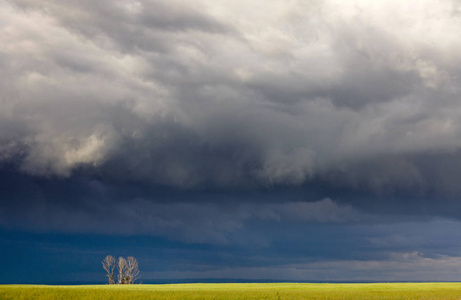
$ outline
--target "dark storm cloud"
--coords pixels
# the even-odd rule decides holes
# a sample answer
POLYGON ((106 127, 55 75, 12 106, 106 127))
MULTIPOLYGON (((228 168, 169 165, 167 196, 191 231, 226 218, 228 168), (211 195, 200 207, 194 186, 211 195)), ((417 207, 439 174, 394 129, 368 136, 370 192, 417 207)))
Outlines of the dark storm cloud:
POLYGON ((456 35, 459 22, 451 2, 435 4, 434 18, 426 19, 427 8, 434 7, 429 0, 410 13, 407 4, 359 3, 360 8, 328 1, 284 4, 273 1, 265 11, 241 10, 243 3, 228 5, 203 1, 194 6, 182 2, 136 1, 102 2, 68 1, 62 2, 4 1, 2 8, 2 71, 2 130, 0 138, 2 160, 20 160, 20 169, 31 174, 69 176, 81 166, 91 167, 99 176, 191 187, 203 185, 234 186, 249 185, 302 184, 317 178, 335 184, 338 172, 345 177, 341 184, 360 189, 426 192, 459 193, 449 180, 459 173, 436 177, 426 170, 439 170, 437 162, 421 163, 435 155, 457 163, 460 136, 457 65, 461 62, 456 35), (387 17, 395 10, 395 23, 387 17), (371 164, 374 176, 367 175, 371 164))
POLYGON ((327 198, 319 199, 319 194, 313 194, 309 199, 305 193, 277 191, 269 192, 242 192, 184 191, 158 186, 141 186, 137 184, 104 184, 98 180, 81 178, 65 179, 41 179, 12 172, 2 172, 0 223, 3 228, 20 228, 39 232, 50 231, 128 235, 144 234, 162 236, 189 243, 233 244, 261 246, 271 243, 271 238, 266 237, 263 230, 253 230, 253 222, 260 224, 265 223, 269 226, 286 226, 283 224, 343 224, 350 223, 355 224, 375 222, 376 218, 356 210, 348 205, 340 205, 327 198), (280 204, 281 196, 288 198, 280 204))
MULTIPOLYGON (((432 209, 435 198, 454 199, 461 193, 456 180, 459 175, 460 123, 458 66, 461 62, 457 32, 460 25, 455 4, 447 1, 435 4, 430 1, 422 2, 416 10, 403 3, 359 3, 355 6, 329 1, 294 2, 290 4, 272 1, 263 12, 238 1, 232 4, 202 1, 193 6, 179 1, 100 1, 96 4, 84 1, 21 1, 2 2, 0 38, 5 46, 0 53, 1 69, 0 156, 2 163, 19 172, 53 180, 96 180, 110 190, 116 184, 162 185, 190 190, 225 189, 263 189, 291 185, 308 191, 319 185, 325 191, 299 200, 308 203, 329 198, 337 204, 351 205, 367 213, 399 211, 411 214, 415 203, 434 214, 458 218, 451 208, 432 209), (343 191, 338 195, 330 195, 334 189, 343 191), (434 17, 427 17, 429 9, 434 17)), ((126 203, 153 205, 159 199, 143 193, 127 198, 126 203)), ((458 202, 454 201, 446 207, 455 208, 458 202)), ((216 208, 227 200, 216 201, 216 208)), ((93 205, 104 207, 103 200, 93 205)))
MULTIPOLYGON (((0 125, 1 227, 27 230, 132 235, 162 236, 187 244, 207 244, 222 248, 236 245, 290 252, 273 246, 279 240, 307 251, 312 245, 302 231, 314 227, 310 233, 332 230, 328 240, 340 243, 342 234, 351 239, 343 245, 366 244, 366 252, 353 247, 344 253, 343 261, 331 262, 333 271, 365 257, 391 269, 394 263, 411 257, 427 265, 427 270, 453 262, 458 245, 450 245, 448 253, 419 241, 415 247, 400 243, 417 231, 410 222, 447 229, 458 226, 457 220, 448 225, 433 218, 459 219, 461 189, 457 180, 461 175, 460 28, 459 5, 453 1, 420 1, 416 4, 395 1, 357 1, 353 4, 340 1, 194 1, 57 1, 0 0, 0 125), (408 227, 403 237, 389 237, 397 221, 408 227), (378 227, 372 230, 377 240, 359 235, 366 226, 384 226, 382 237, 378 227), (389 252, 377 249, 388 242, 389 252)), ((330 260, 340 254, 326 251, 329 245, 314 247, 309 256, 330 260)), ((295 278, 296 262, 286 260, 270 270, 284 275, 279 266, 295 278)), ((265 271, 257 268, 277 260, 267 252, 260 265, 253 265, 255 275, 265 271)), ((301 261, 315 270, 315 261, 301 261)), ((373 267, 362 263, 363 272, 373 267)))
MULTIPOLYGON (((286 242, 287 248, 294 240, 298 244, 309 241, 312 235, 304 231, 318 223, 315 231, 322 232, 322 226, 369 226, 373 224, 387 224, 411 222, 429 222, 436 216, 445 218, 460 219, 460 205, 451 199, 412 197, 405 195, 378 197, 371 194, 360 194, 339 188, 313 186, 294 189, 240 190, 180 190, 170 187, 117 182, 107 183, 94 179, 76 176, 69 178, 40 178, 11 171, 1 173, 1 197, 0 225, 5 228, 18 228, 40 232, 52 231, 78 233, 93 233, 128 236, 139 234, 165 237, 186 243, 197 243, 221 245, 246 245, 250 247, 273 247, 272 243, 280 243, 289 231, 293 234, 286 242)), ((335 242, 340 237, 332 237, 335 242)))
MULTIPOLYGON (((119 249, 126 255, 134 254, 155 272, 147 272, 146 278, 267 278, 283 280, 455 280, 459 269, 460 179, 461 171, 460 8, 456 1, 354 1, 213 1, 57 1, 0 0, 0 219, 2 246, 0 257, 9 257, 15 251, 27 256, 64 258, 73 248, 82 260, 119 249), (62 234, 54 240, 47 235, 62 234), (28 232, 15 235, 15 229, 28 232)), ((97 278, 96 269, 76 267, 87 278, 97 278)), ((20 258, 2 263, 21 271, 20 258)))

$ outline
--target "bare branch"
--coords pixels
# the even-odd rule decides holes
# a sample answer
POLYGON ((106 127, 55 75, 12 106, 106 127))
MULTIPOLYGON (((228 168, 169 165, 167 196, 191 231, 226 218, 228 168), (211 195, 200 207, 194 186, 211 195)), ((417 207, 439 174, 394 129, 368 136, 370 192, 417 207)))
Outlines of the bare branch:
POLYGON ((104 269, 107 273, 109 284, 114 284, 114 275, 113 275, 115 268, 115 259, 113 256, 109 255, 105 257, 106 258, 102 261, 102 265, 104 269))
POLYGON ((121 257, 119 257, 118 262, 118 268, 119 272, 118 277, 118 284, 127 284, 127 262, 125 258, 121 257))
POLYGON ((128 284, 133 284, 134 282, 140 278, 140 273, 139 269, 138 262, 135 258, 130 256, 131 257, 127 257, 127 274, 128 284))

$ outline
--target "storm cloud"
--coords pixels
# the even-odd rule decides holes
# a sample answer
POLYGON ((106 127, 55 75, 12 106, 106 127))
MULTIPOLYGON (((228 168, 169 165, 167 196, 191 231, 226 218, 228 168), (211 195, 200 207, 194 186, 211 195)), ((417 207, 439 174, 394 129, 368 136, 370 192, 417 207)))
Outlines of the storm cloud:
POLYGON ((2 6, 2 108, 1 157, 3 161, 15 160, 21 170, 31 174, 69 176, 83 165, 104 176, 181 186, 267 184, 301 184, 314 178, 335 182, 335 173, 343 173, 345 185, 352 186, 358 182, 370 189, 399 188, 459 193, 459 189, 450 185, 451 174, 440 182, 430 177, 433 172, 443 172, 438 165, 427 166, 419 161, 441 155, 455 165, 459 160, 460 139, 458 75, 460 63, 458 31, 460 24, 456 2, 423 2, 416 4, 393 2, 343 4, 332 1, 244 3, 199 2, 194 6, 178 1, 103 1, 96 4, 84 1, 3 1, 2 6), (370 177, 365 165, 372 163, 374 176, 370 177))
MULTIPOLYGON (((455 228, 460 218, 461 174, 461 6, 455 1, 278 1, 134 1, 57 1, 0 0, 0 169, 1 187, 0 226, 9 230, 130 236, 135 235, 155 236, 183 243, 213 245, 217 247, 271 247, 288 232, 302 232, 302 228, 345 228, 351 237, 366 226, 382 226, 392 233, 394 224, 436 224, 455 228)), ((403 257, 412 257, 431 268, 438 264, 421 255, 429 245, 399 248, 400 242, 393 240, 394 254, 385 254, 390 266, 403 257)), ((353 252, 346 262, 330 262, 339 268, 352 264, 365 254, 371 261, 385 257, 372 245, 368 254, 353 252)), ((450 264, 455 254, 438 251, 430 259, 443 259, 440 265, 450 264)), ((295 233, 286 243, 301 244, 306 239, 295 233)), ((289 270, 297 261, 281 261, 289 270)), ((363 264, 363 271, 374 264, 363 264)), ((201 275, 214 276, 212 271, 201 275)))

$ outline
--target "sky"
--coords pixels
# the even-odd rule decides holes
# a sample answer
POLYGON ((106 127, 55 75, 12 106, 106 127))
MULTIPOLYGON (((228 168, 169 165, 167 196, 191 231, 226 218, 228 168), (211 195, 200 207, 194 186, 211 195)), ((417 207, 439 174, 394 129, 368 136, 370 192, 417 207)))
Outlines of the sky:
POLYGON ((107 255, 137 257, 144 282, 217 281, 461 281, 461 40, 461 4, 454 0, 389 1, 291 0, 192 0, 77 0, 0 0, 0 263, 3 268, 0 283, 50 283, 105 282, 101 261, 107 255))

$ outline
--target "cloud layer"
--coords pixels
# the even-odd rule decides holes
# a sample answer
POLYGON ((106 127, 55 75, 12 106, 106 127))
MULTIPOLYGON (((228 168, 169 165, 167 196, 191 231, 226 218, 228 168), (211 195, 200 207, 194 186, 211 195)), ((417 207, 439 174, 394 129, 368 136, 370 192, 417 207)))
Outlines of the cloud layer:
POLYGON ((333 1, 297 1, 243 2, 200 1, 194 6, 182 1, 101 1, 96 4, 86 1, 18 1, 2 1, 0 39, 5 46, 0 53, 2 102, 0 142, 0 158, 4 161, 15 161, 23 171, 31 174, 69 176, 82 167, 102 176, 125 180, 136 180, 185 187, 208 184, 221 186, 301 184, 313 179, 378 191, 400 189, 423 192, 459 193, 460 189, 450 181, 459 171, 445 169, 445 165, 458 165, 460 144, 459 68, 461 61, 458 34, 461 25, 457 2, 421 1, 416 5, 399 1, 342 3, 333 1))
MULTIPOLYGON (((0 0, 0 221, 1 229, 41 232, 113 235, 120 237, 143 235, 181 243, 183 254, 197 245, 208 245, 204 257, 217 251, 223 253, 202 272, 191 265, 191 276, 231 276, 245 272, 254 278, 267 271, 294 279, 312 277, 311 270, 327 262, 332 269, 356 269, 367 275, 376 265, 392 272, 403 260, 417 263, 401 270, 404 279, 420 264, 426 272, 458 264, 457 243, 438 248, 424 239, 433 240, 432 226, 442 233, 459 228, 461 159, 461 6, 455 1, 347 1, 246 1, 176 0, 64 1, 0 0), (211 265, 243 259, 248 248, 262 254, 237 266, 237 270, 215 269, 211 265), (425 232, 411 245, 404 243, 419 232, 425 232), (344 252, 333 251, 339 246, 344 252)), ((199 265, 207 265, 206 258, 190 258, 199 265)), ((421 281, 431 277, 421 272, 421 281)), ((450 269, 441 275, 452 276, 450 269)))

